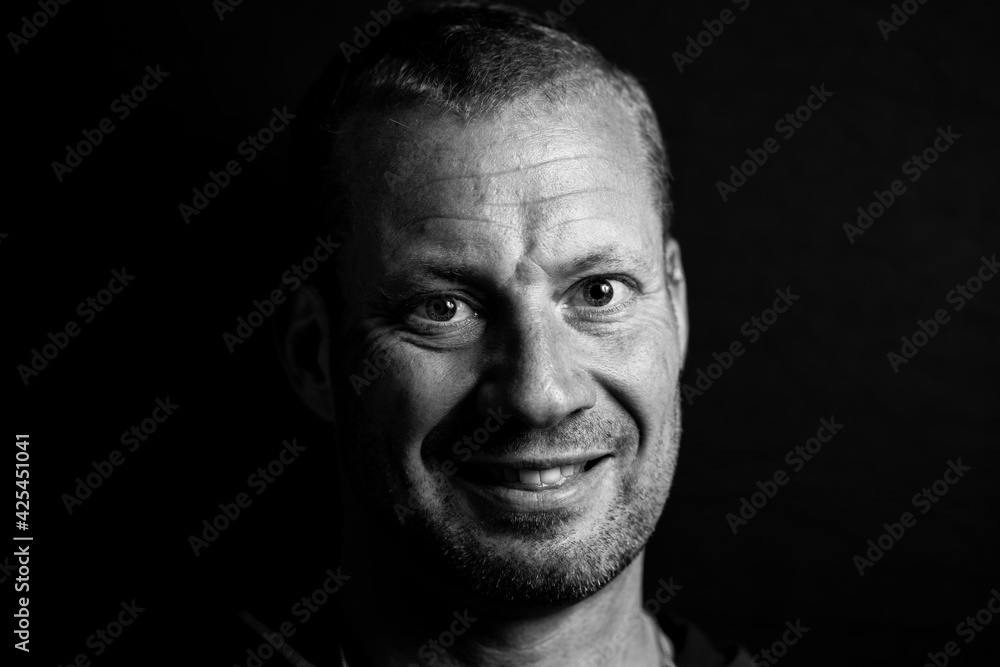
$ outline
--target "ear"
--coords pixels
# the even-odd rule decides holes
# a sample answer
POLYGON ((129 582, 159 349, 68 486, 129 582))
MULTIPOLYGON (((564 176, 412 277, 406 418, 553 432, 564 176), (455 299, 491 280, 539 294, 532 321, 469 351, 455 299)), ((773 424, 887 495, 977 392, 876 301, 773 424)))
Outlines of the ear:
POLYGON ((277 342, 283 367, 295 391, 306 405, 323 420, 333 423, 335 414, 335 405, 330 374, 330 325, 323 297, 315 287, 306 285, 293 295, 289 304, 290 313, 277 334, 277 342))
POLYGON ((688 343, 689 326, 686 291, 686 283, 679 245, 673 237, 666 239, 665 248, 665 268, 667 276, 667 285, 678 331, 678 338, 680 349, 680 356, 682 367, 686 358, 688 343))

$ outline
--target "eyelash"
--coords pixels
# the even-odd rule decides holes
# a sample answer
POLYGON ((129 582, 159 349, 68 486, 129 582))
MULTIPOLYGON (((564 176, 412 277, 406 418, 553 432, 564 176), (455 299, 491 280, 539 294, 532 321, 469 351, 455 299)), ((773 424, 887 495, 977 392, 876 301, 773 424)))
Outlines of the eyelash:
POLYGON ((419 326, 425 329, 450 329, 469 326, 470 320, 480 320, 482 309, 477 302, 464 295, 448 292, 434 292, 420 295, 409 299, 404 309, 407 314, 412 315, 419 306, 429 303, 434 298, 449 298, 464 303, 475 314, 470 319, 456 321, 436 321, 428 319, 419 319, 419 326))
POLYGON ((595 307, 581 308, 581 311, 589 314, 585 317, 596 319, 603 319, 617 314, 621 311, 630 307, 635 304, 639 291, 638 282, 629 276, 613 274, 588 277, 577 283, 576 288, 578 291, 593 281, 604 280, 611 280, 620 282, 626 285, 631 291, 630 297, 610 309, 606 309, 595 307))
MULTIPOLYGON (((435 298, 450 298, 464 303, 472 310, 475 315, 468 319, 455 322, 447 321, 435 321, 427 319, 420 319, 418 327, 427 330, 435 330, 452 329, 469 326, 471 321, 483 319, 481 314, 484 309, 476 300, 465 295, 451 292, 432 292, 414 296, 407 300, 403 309, 406 314, 413 315, 417 308, 435 298)), ((629 276, 616 274, 602 274, 585 278, 577 282, 574 286, 574 295, 590 283, 600 280, 609 280, 621 282, 627 286, 631 292, 629 298, 610 309, 603 309, 599 307, 574 307, 578 313, 585 313, 584 318, 592 320, 597 320, 609 318, 634 305, 637 299, 639 291, 639 286, 636 280, 629 276)))

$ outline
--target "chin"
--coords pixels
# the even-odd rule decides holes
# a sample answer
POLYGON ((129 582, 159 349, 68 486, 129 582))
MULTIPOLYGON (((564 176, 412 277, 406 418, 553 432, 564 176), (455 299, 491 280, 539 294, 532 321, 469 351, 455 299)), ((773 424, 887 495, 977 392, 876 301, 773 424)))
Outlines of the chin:
POLYGON ((428 520, 426 516, 411 517, 402 528, 403 552, 418 555, 441 584, 483 604, 512 608, 557 608, 574 604, 595 594, 613 581, 641 555, 662 511, 665 493, 642 493, 630 505, 614 505, 600 521, 591 522, 583 535, 556 517, 504 517, 511 530, 485 535, 475 524, 428 520))

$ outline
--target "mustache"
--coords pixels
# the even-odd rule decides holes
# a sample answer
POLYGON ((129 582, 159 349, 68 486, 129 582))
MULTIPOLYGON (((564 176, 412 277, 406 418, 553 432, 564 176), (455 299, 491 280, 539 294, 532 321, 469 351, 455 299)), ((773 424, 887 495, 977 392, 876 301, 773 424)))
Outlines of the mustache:
POLYGON ((634 421, 623 416, 586 413, 570 417, 547 429, 532 428, 512 416, 498 423, 505 413, 501 407, 484 416, 475 409, 455 411, 429 431, 423 442, 422 450, 425 455, 442 458, 455 458, 456 450, 466 452, 471 448, 479 456, 510 458, 544 455, 555 456, 585 453, 615 453, 639 442, 639 430, 634 421))

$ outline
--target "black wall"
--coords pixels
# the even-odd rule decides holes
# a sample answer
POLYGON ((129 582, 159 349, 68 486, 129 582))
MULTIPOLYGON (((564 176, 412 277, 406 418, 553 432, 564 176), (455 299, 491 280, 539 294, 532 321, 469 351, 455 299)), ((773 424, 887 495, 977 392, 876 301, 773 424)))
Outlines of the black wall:
MULTIPOLYGON (((894 13, 890 3, 650 3, 586 0, 569 19, 609 56, 641 77, 652 96, 670 147, 676 214, 674 228, 684 253, 692 327, 684 384, 698 389, 699 371, 717 376, 686 401, 679 476, 645 561, 650 595, 662 577, 683 586, 668 607, 718 635, 761 650, 780 638, 787 620, 810 629, 782 660, 789 665, 922 664, 951 640, 961 649, 951 665, 997 665, 1000 618, 967 643, 955 626, 984 607, 1000 580, 997 522, 997 320, 1000 280, 988 281, 960 310, 954 294, 998 251, 996 5, 928 1, 885 39, 877 23, 894 13), (716 183, 773 137, 779 147, 725 202, 716 183), (908 510, 916 521, 861 577, 854 560, 908 510), (725 8, 735 17, 680 73, 673 57, 725 8), (941 308, 946 320, 908 362, 893 367, 887 357, 941 308), (924 515, 912 499, 960 460, 969 469, 924 515), (844 229, 897 179, 907 188, 861 235, 844 229), (823 418, 844 425, 800 470, 784 457, 816 434, 823 418), (903 164, 934 143, 939 127, 959 136, 915 182, 903 164), (726 519, 780 470, 789 477, 745 525, 726 519), (791 136, 775 123, 807 101, 813 86, 833 93, 791 136), (757 338, 744 325, 772 306, 778 289, 799 297, 757 338), (710 365, 737 340, 744 350, 725 370, 710 365)), ((246 2, 219 18, 211 3, 69 3, 14 52, 9 42, 6 139, 8 212, 0 228, 9 399, 2 402, 9 466, 14 467, 13 433, 31 434, 31 530, 31 554, 32 661, 67 665, 81 652, 98 664, 195 660, 199 664, 245 664, 250 641, 234 618, 246 606, 274 625, 338 563, 335 495, 324 431, 293 398, 276 360, 267 325, 230 353, 221 335, 281 283, 282 273, 313 250, 314 233, 297 225, 283 197, 287 131, 249 163, 237 147, 284 106, 293 114, 309 85, 381 3, 246 2), (196 558, 187 538, 243 491, 253 503, 196 558), (234 158, 243 171, 187 225, 177 208, 234 158), (248 486, 248 477, 293 438, 308 449, 260 495, 248 486), (85 642, 133 598, 147 610, 100 656, 85 642), (26 386, 17 369, 72 319, 82 329, 26 386), (51 166, 107 116, 116 128, 60 182, 51 166), (117 448, 125 461, 70 515, 62 498, 117 448), (167 397, 180 406, 135 452, 121 445, 120 436, 167 397), (124 268, 136 278, 88 323, 75 309, 124 268), (111 103, 157 66, 169 75, 123 120, 111 103)), ((20 0, 5 7, 3 27, 14 32, 39 6, 20 0)), ((559 13, 555 0, 530 6, 559 13)), ((0 584, 12 600, 14 574, 0 584)))

